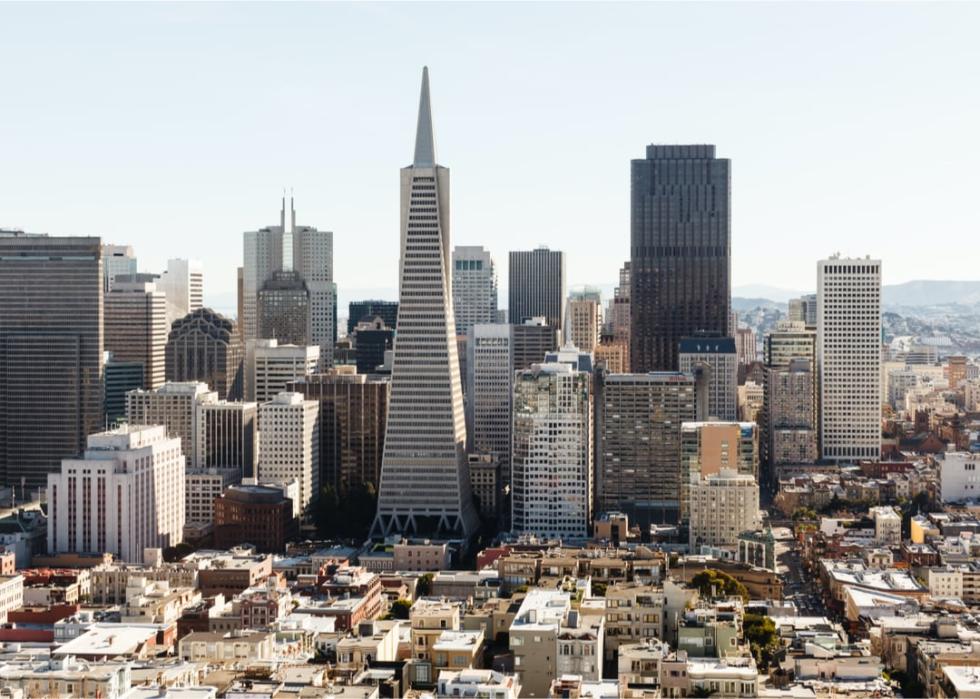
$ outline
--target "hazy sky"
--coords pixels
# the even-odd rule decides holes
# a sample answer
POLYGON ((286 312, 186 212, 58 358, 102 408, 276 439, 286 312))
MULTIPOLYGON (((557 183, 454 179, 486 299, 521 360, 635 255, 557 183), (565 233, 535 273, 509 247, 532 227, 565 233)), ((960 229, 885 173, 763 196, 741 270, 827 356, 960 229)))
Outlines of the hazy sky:
POLYGON ((276 222, 282 188, 294 188, 300 222, 335 231, 335 275, 344 298, 358 289, 395 288, 398 247, 398 169, 411 160, 421 65, 430 65, 438 159, 452 170, 453 243, 487 245, 495 255, 506 287, 506 251, 544 244, 569 252, 570 284, 612 284, 629 251, 629 160, 643 155, 646 143, 712 143, 733 162, 733 283, 812 289, 816 259, 834 251, 883 257, 885 283, 921 278, 977 279, 980 175, 980 6, 973 4, 516 4, 0 4, 0 226, 54 234, 91 234, 136 247, 142 269, 155 272, 169 256, 196 257, 205 263, 207 296, 229 298, 242 256, 242 232, 276 222))

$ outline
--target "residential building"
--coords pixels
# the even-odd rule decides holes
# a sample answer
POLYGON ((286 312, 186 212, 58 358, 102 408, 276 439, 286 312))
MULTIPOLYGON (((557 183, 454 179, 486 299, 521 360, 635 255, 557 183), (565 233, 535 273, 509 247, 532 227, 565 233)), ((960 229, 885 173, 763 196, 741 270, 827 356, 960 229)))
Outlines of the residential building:
POLYGON ((553 679, 558 676, 558 646, 561 627, 571 609, 569 593, 559 591, 535 588, 528 591, 509 628, 509 647, 514 656, 514 671, 522 688, 521 695, 528 697, 547 697, 553 679))
POLYGON ((689 544, 692 552, 699 552, 702 546, 735 547, 738 543, 738 536, 744 532, 756 530, 759 520, 759 488, 754 476, 747 474, 740 474, 730 468, 724 468, 718 473, 714 473, 691 483, 689 538, 689 544))
POLYGON ((963 452, 946 452, 939 462, 940 484, 940 497, 944 503, 959 503, 980 500, 980 473, 977 468, 980 463, 980 454, 963 452))
POLYGON ((391 383, 387 378, 366 376, 353 371, 354 367, 336 367, 327 373, 310 375, 287 384, 287 390, 302 393, 306 399, 318 401, 320 408, 320 462, 318 466, 321 485, 331 485, 342 498, 353 488, 370 484, 377 488, 380 477, 391 383))
POLYGON ((497 303, 497 278, 493 260, 489 251, 480 246, 456 246, 452 253, 453 270, 452 275, 453 306, 455 314, 456 334, 466 336, 474 324, 496 323, 497 303))
POLYGON ((259 406, 260 440, 258 478, 264 482, 286 483, 294 479, 300 483, 299 506, 305 513, 312 502, 318 498, 320 489, 319 475, 320 427, 319 403, 314 400, 306 400, 302 394, 293 392, 282 392, 259 406))
POLYGON ((188 465, 192 465, 197 448, 196 437, 196 415, 199 403, 212 403, 218 400, 216 392, 208 390, 207 383, 189 381, 191 382, 169 382, 154 390, 131 390, 126 396, 126 422, 131 425, 164 425, 169 437, 178 438, 188 465))
POLYGON ((100 430, 103 424, 103 266, 100 239, 93 237, 53 237, 0 229, 0 482, 30 488, 44 487, 48 473, 59 471, 61 459, 75 456, 84 448, 86 436, 100 430))
POLYGON ((112 290, 104 295, 104 347, 117 361, 139 362, 143 367, 142 389, 155 389, 165 382, 165 353, 169 327, 165 294, 157 289, 150 275, 118 275, 114 277, 112 290))
POLYGON ((60 473, 49 475, 47 489, 50 515, 48 527, 48 551, 52 553, 71 552, 107 552, 124 561, 142 563, 145 549, 171 547, 181 542, 184 522, 184 459, 179 439, 168 437, 164 426, 127 425, 88 437, 88 446, 81 458, 64 459, 60 473))
POLYGON ((692 374, 705 383, 707 394, 707 402, 700 419, 737 420, 738 359, 734 340, 730 337, 701 335, 696 337, 685 337, 680 340, 678 359, 680 372, 692 374))
POLYGON ((678 522, 681 485, 687 474, 681 474, 681 424, 697 419, 695 380, 691 375, 677 372, 652 372, 645 374, 608 374, 597 383, 596 414, 597 464, 596 502, 598 512, 622 511, 644 526, 654 523, 674 523, 678 522))
POLYGON ((515 376, 513 407, 512 488, 512 531, 548 537, 586 537, 592 516, 593 476, 593 435, 591 375, 563 363, 534 364, 531 369, 518 372, 515 376))
POLYGON ((757 427, 756 423, 724 422, 684 422, 681 427, 681 520, 686 521, 688 515, 689 487, 711 475, 718 474, 724 470, 732 470, 738 474, 751 476, 758 484, 759 468, 759 456, 757 427))
POLYGON ((101 248, 103 263, 103 294, 108 294, 112 289, 115 278, 119 275, 137 275, 137 260, 133 247, 126 245, 103 244, 101 248))
POLYGON ((544 317, 548 325, 560 332, 564 326, 564 318, 566 291, 566 256, 564 252, 549 250, 546 246, 529 251, 510 251, 509 256, 509 286, 508 321, 515 325, 522 324, 527 320, 537 317, 544 317))
POLYGON ((818 296, 817 359, 819 377, 820 437, 822 458, 838 461, 881 458, 881 260, 835 257, 819 261, 817 269, 818 296))
POLYGON ((165 293, 167 305, 167 322, 171 325, 177 320, 203 308, 203 269, 200 262, 196 260, 180 259, 168 259, 166 270, 159 277, 158 288, 165 293))
POLYGON ((491 697, 495 699, 517 699, 522 689, 518 680, 515 676, 491 670, 470 669, 455 671, 445 670, 439 673, 437 689, 438 697, 491 697))
POLYGON ((233 400, 241 395, 241 369, 244 356, 244 347, 232 321, 208 308, 200 308, 187 315, 173 321, 166 347, 166 381, 203 381, 223 399, 233 400))
POLYGON ((449 190, 449 169, 436 164, 427 68, 424 68, 413 164, 401 170, 401 234, 400 305, 393 361, 390 405, 386 431, 377 514, 371 535, 438 533, 442 536, 468 538, 474 531, 478 518, 471 498, 465 460, 465 424, 451 292, 449 190))
POLYGON ((320 362, 320 347, 313 345, 281 345, 274 339, 248 340, 245 363, 245 399, 261 404, 269 401, 279 393, 285 391, 290 382, 300 380, 309 375, 315 373, 320 362))
POLYGON ((768 392, 766 433, 768 440, 766 454, 770 465, 814 463, 818 458, 817 443, 817 417, 815 411, 815 383, 811 363, 805 358, 791 359, 786 368, 766 368, 766 388, 768 392))
POLYGON ((631 162, 631 265, 630 269, 631 347, 630 354, 633 372, 674 371, 680 368, 678 352, 681 340, 703 330, 728 337, 730 316, 731 214, 730 160, 715 158, 715 147, 711 145, 648 145, 645 158, 631 162), (686 212, 682 218, 677 215, 678 210, 686 212))

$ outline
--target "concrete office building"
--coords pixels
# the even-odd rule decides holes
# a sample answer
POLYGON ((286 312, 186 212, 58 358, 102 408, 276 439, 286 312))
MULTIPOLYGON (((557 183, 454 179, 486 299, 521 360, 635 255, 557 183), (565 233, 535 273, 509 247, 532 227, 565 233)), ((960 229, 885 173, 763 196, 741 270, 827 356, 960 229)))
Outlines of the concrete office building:
POLYGON ((631 162, 631 265, 630 269, 631 361, 634 372, 677 370, 680 366, 678 354, 681 340, 701 332, 730 336, 731 274, 731 165, 729 159, 715 158, 715 147, 711 145, 648 145, 645 158, 631 162))
POLYGON ((299 482, 299 509, 306 513, 312 502, 318 498, 320 487, 319 473, 320 425, 319 402, 312 400, 307 400, 299 393, 282 392, 269 401, 260 405, 260 454, 258 476, 261 481, 283 484, 295 479, 299 482))
POLYGON ((822 458, 837 461, 846 461, 881 458, 881 260, 835 257, 818 261, 817 365, 819 378, 820 436, 822 458))
MULTIPOLYGON (((264 334, 260 319, 260 292, 271 282, 274 287, 289 283, 290 289, 279 289, 284 311, 290 316, 290 321, 281 321, 291 326, 295 324, 299 299, 296 281, 301 280, 308 295, 307 338, 302 344, 317 345, 320 349, 320 359, 324 367, 331 364, 333 347, 337 340, 336 321, 336 285, 333 281, 333 232, 297 225, 295 208, 291 198, 289 223, 287 227, 285 196, 282 201, 279 225, 244 233, 244 260, 242 290, 243 335, 246 340, 271 338, 264 334), (273 277, 282 272, 293 273, 276 281, 273 277)), ((265 324, 276 323, 271 317, 276 299, 269 297, 265 324)))
POLYGON ((386 432, 377 515, 371 534, 376 537, 396 533, 468 538, 474 533, 478 519, 470 493, 465 450, 465 423, 452 299, 450 259, 449 170, 436 164, 427 68, 423 75, 413 164, 401 170, 401 229, 400 304, 393 362, 390 406, 386 432))
POLYGON ((200 381, 205 383, 223 399, 234 399, 240 397, 242 392, 241 370, 244 357, 244 347, 232 321, 208 308, 201 308, 173 322, 166 346, 166 380, 170 382, 200 381))
POLYGON ((543 537, 586 538, 592 517, 593 475, 593 433, 591 376, 564 363, 536 364, 515 375, 513 407, 512 488, 512 532, 519 534, 532 534, 543 537))
POLYGON ((765 452, 770 466, 812 463, 818 459, 817 442, 817 424, 815 407, 814 375, 809 358, 792 359, 786 368, 766 368, 766 388, 769 396, 765 407, 767 414, 765 436, 768 440, 768 446, 765 452))
POLYGON ((113 281, 112 290, 104 295, 104 349, 112 353, 115 360, 140 362, 143 367, 142 388, 155 389, 164 383, 166 374, 165 357, 169 326, 167 319, 167 307, 165 294, 157 289, 151 275, 125 275, 117 274, 113 281))
POLYGON ((281 345, 274 339, 248 340, 245 365, 245 399, 261 404, 270 401, 279 393, 285 391, 288 383, 317 372, 320 355, 318 346, 281 345))
POLYGON ((564 319, 566 292, 566 256, 564 252, 549 250, 546 246, 529 251, 513 251, 509 253, 509 288, 508 321, 516 325, 536 317, 544 317, 549 325, 560 332, 564 326, 564 319))
POLYGON ((467 335, 472 324, 496 323, 497 303, 497 278, 493 260, 489 252, 481 246, 455 246, 452 255, 453 268, 452 275, 453 303, 457 335, 467 335))
MULTIPOLYGON (((468 442, 468 451, 472 453, 492 455, 499 464, 502 489, 509 490, 512 415, 511 408, 515 366, 513 357, 514 327, 507 324, 476 324, 471 327, 467 347, 467 395, 466 410, 468 442)), ((554 335, 549 325, 544 327, 554 335)))
POLYGON ((87 448, 81 458, 64 459, 59 472, 47 476, 48 501, 51 515, 48 526, 48 553, 91 553, 106 552, 125 562, 141 564, 147 548, 168 548, 181 542, 185 516, 184 501, 184 457, 178 439, 167 437, 164 426, 143 426, 132 425, 89 436, 87 448))
POLYGON ((180 439, 181 449, 187 460, 187 465, 192 465, 196 451, 196 414, 198 404, 218 401, 217 393, 209 390, 207 384, 200 382, 169 382, 157 389, 130 391, 126 396, 126 422, 131 425, 161 425, 165 427, 168 437, 180 439))
POLYGON ((216 469, 237 471, 238 479, 256 477, 258 457, 258 405, 254 402, 232 402, 221 400, 205 399, 196 401, 195 418, 194 468, 207 470, 216 469))
POLYGON ((311 375, 288 384, 287 390, 303 394, 306 399, 318 401, 320 408, 320 461, 318 466, 322 485, 331 485, 342 498, 353 488, 368 484, 373 485, 376 491, 380 478, 391 382, 386 378, 368 376, 354 372, 352 367, 334 367, 327 373, 311 375))
POLYGON ((0 229, 0 482, 19 487, 22 481, 29 488, 44 487, 47 473, 59 470, 62 459, 76 456, 84 449, 86 436, 103 428, 103 271, 100 239, 93 237, 53 237, 0 229))
POLYGON ((260 553, 283 553, 286 543, 295 539, 299 533, 297 522, 293 515, 293 505, 280 488, 260 485, 232 485, 214 502, 214 526, 215 546, 220 549, 232 548, 244 541, 253 544, 260 553))
POLYGON ((196 260, 180 259, 170 259, 167 263, 167 268, 159 278, 157 286, 166 295, 167 307, 167 324, 172 324, 177 320, 203 308, 203 269, 200 262, 196 260))
POLYGON ((565 340, 581 350, 587 352, 593 352, 601 339, 602 331, 602 322, 601 299, 599 291, 592 289, 585 289, 571 293, 567 301, 565 329, 565 340))
POLYGON ((697 413, 695 380, 691 375, 678 372, 652 372, 645 374, 608 374, 597 381, 596 415, 597 463, 596 506, 599 513, 624 512, 641 525, 678 522, 682 480, 688 476, 681 473, 681 424, 696 420, 697 413))
POLYGON ((214 523, 215 515, 215 500, 221 496, 227 488, 241 482, 241 469, 227 469, 213 468, 209 469, 195 468, 188 468, 185 472, 185 523, 189 529, 199 529, 207 532, 209 526, 214 523))
POLYGON ((690 486, 711 475, 729 469, 739 474, 751 476, 757 484, 759 473, 759 448, 757 427, 755 423, 741 422, 699 421, 683 423, 681 427, 681 467, 682 477, 681 500, 681 521, 688 521, 690 513, 690 486))
POLYGON ((753 477, 727 468, 691 483, 689 539, 691 553, 699 553, 702 546, 736 547, 741 533, 757 529, 759 518, 759 486, 753 477))
POLYGON ((729 337, 703 336, 684 338, 680 341, 678 358, 680 371, 702 377, 706 384, 708 401, 705 411, 700 417, 724 420, 737 420, 738 359, 734 340, 729 337))
POLYGON ((764 346, 763 359, 765 366, 772 368, 787 368, 793 359, 805 359, 810 363, 812 370, 816 371, 816 334, 815 330, 807 328, 803 322, 797 321, 777 321, 775 329, 764 337, 764 346))
POLYGON ((107 294, 112 288, 114 280, 117 275, 137 275, 137 259, 132 246, 124 245, 102 244, 103 270, 103 293, 107 294))
POLYGON ((263 285, 258 294, 258 319, 259 337, 277 340, 280 344, 311 345, 311 332, 310 293, 305 283, 296 271, 280 271, 274 273, 263 285))
POLYGON ((559 346, 559 331, 550 325, 545 317, 534 317, 526 320, 519 324, 512 324, 513 370, 529 369, 533 364, 544 362, 544 357, 547 352, 556 350, 559 346))

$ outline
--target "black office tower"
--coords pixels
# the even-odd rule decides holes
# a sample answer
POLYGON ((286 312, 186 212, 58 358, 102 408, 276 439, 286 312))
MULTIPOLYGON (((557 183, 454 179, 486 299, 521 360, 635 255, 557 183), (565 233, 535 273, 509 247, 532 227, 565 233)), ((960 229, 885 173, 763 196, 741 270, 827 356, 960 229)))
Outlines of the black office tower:
POLYGON ((715 158, 715 147, 711 145, 649 145, 644 159, 633 160, 631 164, 631 368, 634 373, 678 370, 678 347, 680 339, 704 331, 729 335, 730 283, 730 160, 715 158))

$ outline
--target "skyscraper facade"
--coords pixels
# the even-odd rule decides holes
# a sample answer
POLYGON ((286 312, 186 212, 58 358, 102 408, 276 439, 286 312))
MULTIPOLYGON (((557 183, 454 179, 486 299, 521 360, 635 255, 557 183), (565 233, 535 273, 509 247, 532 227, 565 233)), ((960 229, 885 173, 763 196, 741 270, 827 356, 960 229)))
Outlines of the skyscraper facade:
POLYGON ((881 261, 868 259, 834 257, 818 261, 817 284, 817 358, 820 392, 820 437, 822 458, 839 461, 881 458, 881 261))
POLYGON ((242 378, 241 374, 244 352, 240 336, 236 331, 234 323, 220 314, 208 308, 201 308, 178 320, 172 324, 165 351, 167 381, 201 381, 217 392, 220 399, 235 399, 242 395, 242 378))
POLYGON ((475 530, 478 517, 471 498, 465 450, 465 424, 452 300, 449 216, 449 169, 436 164, 427 68, 423 74, 413 165, 401 169, 401 227, 400 302, 393 363, 391 397, 386 431, 377 516, 371 532, 376 536, 397 533, 432 533, 440 536, 469 538, 475 530))
POLYGON ((103 423, 103 271, 100 239, 93 237, 52 237, 15 231, 0 231, 0 478, 4 483, 20 487, 22 478, 29 488, 45 486, 47 473, 59 470, 62 459, 76 456, 84 449, 87 436, 100 430, 103 423))
POLYGON ((137 275, 137 260, 132 246, 105 244, 102 245, 104 293, 111 291, 115 277, 119 275, 137 275))
POLYGON ((386 378, 371 377, 354 372, 352 367, 334 367, 330 372, 312 375, 290 383, 287 390, 302 393, 307 399, 319 401, 320 409, 320 479, 322 484, 331 486, 340 497, 344 497, 354 488, 369 484, 377 489, 380 477, 390 390, 390 381, 386 378))
POLYGON ((723 420, 737 420, 738 361, 735 343, 732 338, 702 335, 697 337, 683 338, 679 344, 679 371, 700 376, 706 383, 708 402, 701 417, 723 420))
POLYGON ((602 332, 602 317, 600 292, 596 289, 586 289, 572 292, 567 301, 565 329, 565 340, 584 352, 593 352, 600 341, 602 332))
POLYGON ((296 381, 316 372, 319 362, 319 347, 315 345, 302 346, 298 345, 280 345, 275 339, 249 340, 247 349, 244 369, 245 399, 261 404, 271 400, 279 393, 285 391, 289 382, 296 381))
POLYGON ((126 394, 126 422, 131 425, 161 425, 165 427, 169 437, 179 438, 181 442, 181 449, 186 458, 188 466, 192 465, 197 448, 196 437, 196 415, 200 403, 218 401, 217 394, 209 389, 205 382, 169 382, 155 390, 133 390, 126 394))
POLYGON ((697 419, 695 379, 690 375, 677 372, 652 372, 645 374, 609 374, 598 380, 596 407, 597 470, 596 507, 599 512, 623 511, 642 525, 654 523, 674 523, 678 522, 681 485, 681 423, 697 419))
POLYGON ((104 347, 118 361, 136 361, 143 365, 142 388, 155 389, 165 382, 165 353, 169 327, 167 320, 167 308, 165 294, 157 289, 151 275, 120 275, 114 278, 111 291, 104 295, 104 347))
POLYGON ((730 287, 730 160, 715 158, 715 147, 710 145, 649 145, 644 158, 633 160, 631 167, 631 255, 630 276, 631 342, 630 359, 634 372, 677 370, 679 366, 678 347, 681 339, 703 331, 729 335, 730 287))
POLYGON ((540 363, 515 375, 513 405, 512 488, 512 531, 519 534, 532 534, 544 537, 586 537, 592 520, 592 501, 594 481, 592 440, 593 432, 591 376, 564 363, 540 363))
POLYGON ((467 348, 468 353, 467 368, 468 399, 467 404, 468 449, 472 453, 492 455, 500 467, 501 489, 507 488, 510 483, 511 409, 513 378, 515 368, 513 362, 513 326, 506 324, 477 324, 471 326, 467 348))
POLYGON ((237 472, 235 480, 255 477, 258 457, 258 405, 253 402, 232 402, 214 399, 197 401, 195 407, 195 436, 193 464, 196 469, 233 470, 237 472))
POLYGON ((280 271, 274 273, 263 285, 258 294, 258 317, 259 337, 266 339, 274 339, 283 344, 309 345, 311 336, 311 298, 307 286, 300 275, 293 271, 280 271))
POLYGON ((559 345, 559 331, 548 323, 546 318, 542 317, 529 318, 522 323, 512 325, 512 357, 514 370, 529 369, 533 364, 543 362, 546 353, 557 349, 559 345))
POLYGON ((564 326, 564 320, 566 289, 566 256, 564 252, 549 250, 546 246, 529 251, 512 251, 509 255, 508 321, 516 325, 535 317, 545 317, 547 322, 552 328, 561 331, 564 326))
POLYGON ((788 367, 782 368, 766 368, 766 389, 769 396, 765 406, 768 411, 764 437, 769 441, 763 454, 770 465, 814 463, 818 457, 813 370, 810 362, 806 358, 792 359, 788 367))
POLYGON ((497 304, 497 278, 493 260, 489 252, 481 246, 457 246, 453 249, 452 258, 453 267, 452 277, 453 303, 457 335, 467 335, 471 326, 478 323, 492 323, 496 322, 497 304))
POLYGON ((203 302, 203 269, 200 262, 196 260, 180 259, 170 259, 167 264, 167 268, 159 278, 158 288, 165 293, 167 302, 167 321, 171 324, 177 320, 204 307, 203 302))
POLYGON ((398 302, 378 300, 366 300, 362 301, 351 301, 348 306, 347 332, 349 336, 354 330, 359 322, 363 320, 372 320, 376 317, 381 317, 388 328, 395 329, 397 323, 398 307, 398 302))
POLYGON ((307 512, 311 503, 319 497, 320 485, 319 479, 320 445, 319 406, 318 401, 306 400, 300 393, 282 392, 259 407, 260 424, 259 479, 283 485, 295 479, 299 484, 299 509, 307 512))

